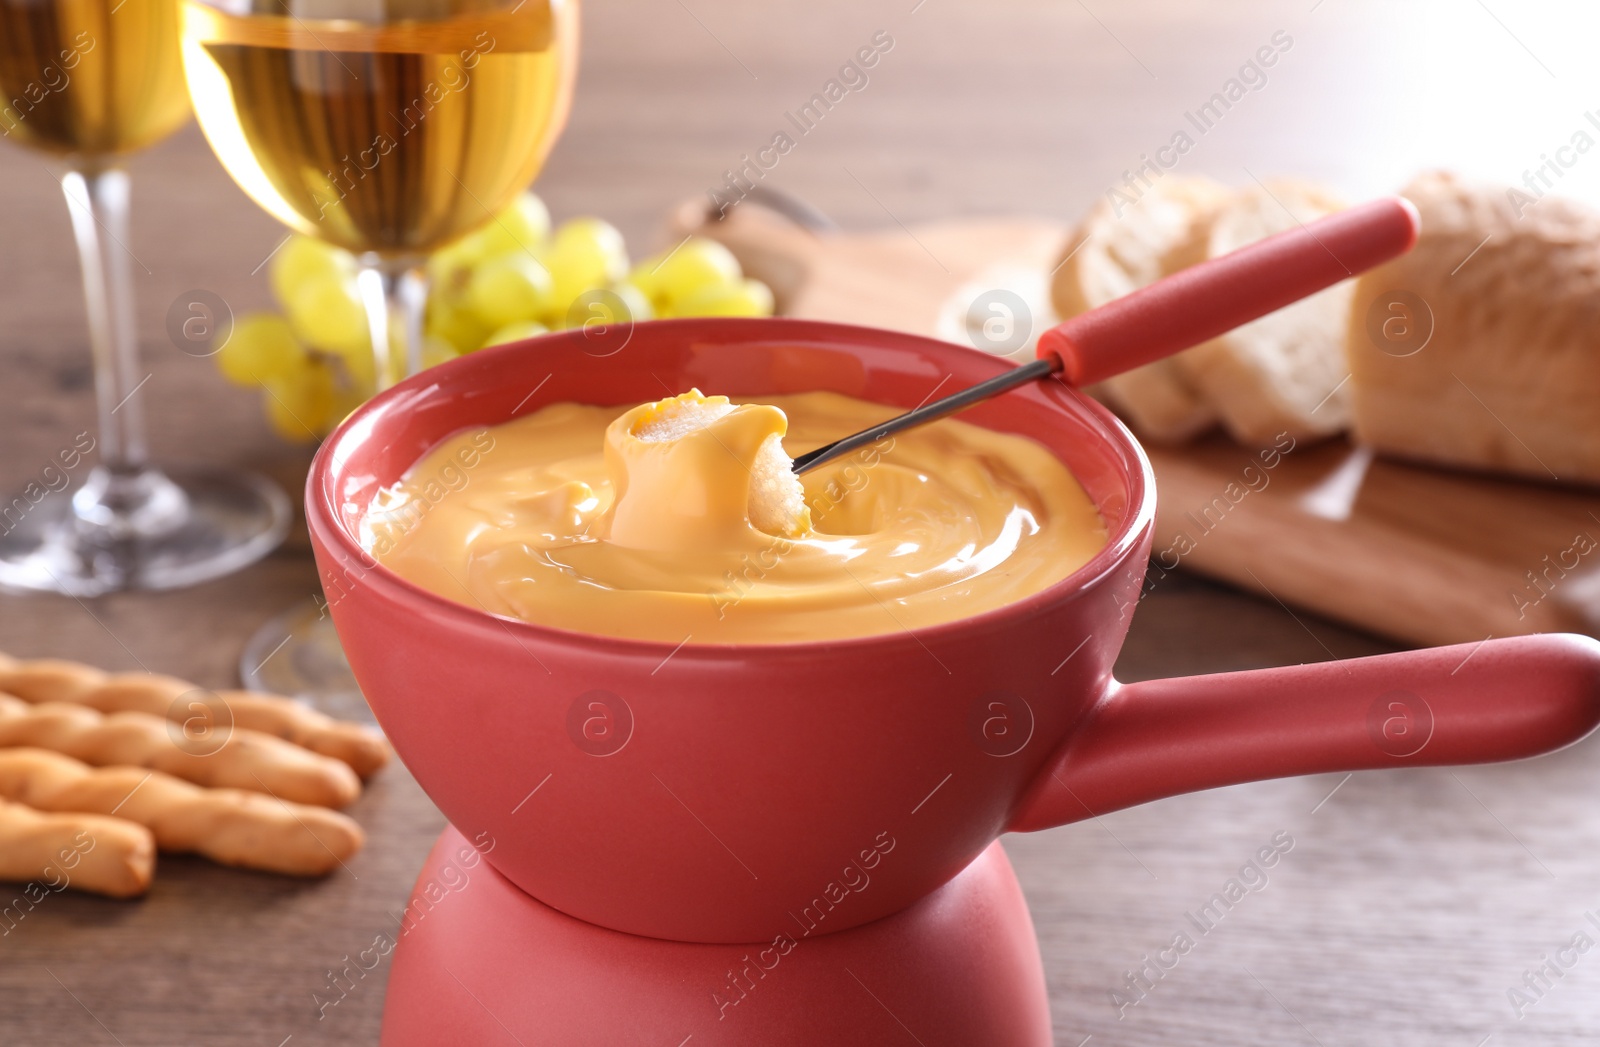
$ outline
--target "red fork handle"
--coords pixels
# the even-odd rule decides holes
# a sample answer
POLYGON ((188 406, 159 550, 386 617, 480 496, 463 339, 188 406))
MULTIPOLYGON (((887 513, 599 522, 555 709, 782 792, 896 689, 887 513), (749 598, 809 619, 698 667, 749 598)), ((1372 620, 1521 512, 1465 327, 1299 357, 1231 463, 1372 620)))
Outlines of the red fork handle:
POLYGON ((1378 199, 1320 219, 1183 270, 1065 322, 1040 335, 1038 357, 1059 359, 1061 377, 1075 387, 1090 384, 1192 347, 1407 252, 1416 241, 1420 221, 1413 205, 1401 197, 1378 199))
POLYGON ((1549 633, 1350 660, 1121 685, 1115 684, 1052 758, 1017 810, 1009 830, 1031 831, 1068 823, 1169 796, 1221 786, 1305 774, 1406 766, 1483 763, 1535 756, 1575 743, 1600 725, 1600 641, 1577 635, 1549 633))

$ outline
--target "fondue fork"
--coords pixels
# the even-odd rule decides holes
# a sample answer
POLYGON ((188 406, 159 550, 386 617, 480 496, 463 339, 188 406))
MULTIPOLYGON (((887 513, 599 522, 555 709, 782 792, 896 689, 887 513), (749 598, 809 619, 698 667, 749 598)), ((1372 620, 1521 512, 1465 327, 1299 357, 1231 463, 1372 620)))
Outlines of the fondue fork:
POLYGON ((1048 376, 1075 387, 1085 386, 1180 352, 1406 253, 1416 242, 1420 220, 1413 205, 1401 197, 1373 200, 1187 268, 1113 301, 1068 320, 1040 335, 1036 360, 794 458, 793 471, 800 474, 894 434, 952 414, 991 397, 1048 376))

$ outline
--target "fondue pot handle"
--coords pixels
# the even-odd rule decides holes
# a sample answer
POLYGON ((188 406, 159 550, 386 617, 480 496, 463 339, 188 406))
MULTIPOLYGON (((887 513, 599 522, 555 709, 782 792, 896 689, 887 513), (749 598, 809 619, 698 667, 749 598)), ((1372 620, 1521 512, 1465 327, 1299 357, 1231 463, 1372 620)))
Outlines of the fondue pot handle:
POLYGON ((1369 201, 1185 269, 1054 327, 1040 335, 1037 356, 1060 359, 1060 377, 1079 388, 1180 352, 1405 253, 1416 241, 1420 220, 1413 205, 1401 197, 1369 201))
POLYGON ((1544 634, 1348 660, 1122 685, 1115 682, 1050 760, 1012 818, 1010 831, 1037 830, 1196 790, 1297 775, 1394 767, 1494 762, 1535 756, 1573 744, 1600 725, 1600 641, 1572 634, 1544 634))

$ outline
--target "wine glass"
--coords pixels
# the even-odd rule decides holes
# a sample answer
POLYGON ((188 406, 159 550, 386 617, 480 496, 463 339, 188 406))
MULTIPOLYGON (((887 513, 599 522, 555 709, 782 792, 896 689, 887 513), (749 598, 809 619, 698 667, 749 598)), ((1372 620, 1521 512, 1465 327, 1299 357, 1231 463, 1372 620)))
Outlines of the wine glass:
MULTIPOLYGON (((421 368, 423 316, 427 295, 426 255, 487 225, 530 185, 567 120, 578 50, 576 0, 180 0, 183 63, 198 122, 223 165, 246 194, 290 228, 355 254, 379 387, 421 368)), ((241 667, 247 686, 315 698, 332 713, 365 713, 322 602, 316 600, 267 623, 247 647, 241 667)))
POLYGON ((98 438, 86 433, 56 455, 66 472, 49 462, 51 479, 69 474, 83 452, 97 445, 100 458, 68 498, 55 498, 36 482, 0 505, 0 585, 86 596, 124 588, 167 588, 189 585, 233 571, 263 556, 283 539, 291 515, 288 499, 278 488, 253 474, 158 469, 148 462, 143 420, 145 376, 138 363, 128 222, 129 180, 123 157, 167 137, 187 121, 190 110, 182 76, 175 0, 0 0, 0 133, 58 164, 81 260, 95 378, 98 438))

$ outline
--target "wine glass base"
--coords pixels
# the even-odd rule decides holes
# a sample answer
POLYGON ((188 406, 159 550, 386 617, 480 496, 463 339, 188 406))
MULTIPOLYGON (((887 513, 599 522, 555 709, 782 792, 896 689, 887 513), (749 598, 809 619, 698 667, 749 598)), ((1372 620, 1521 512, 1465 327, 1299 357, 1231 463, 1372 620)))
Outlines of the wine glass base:
POLYGON ((291 502, 277 486, 254 474, 195 470, 167 472, 160 476, 165 512, 159 526, 117 534, 87 525, 74 510, 74 499, 63 490, 32 500, 26 492, 0 504, 0 588, 53 592, 82 598, 127 589, 170 589, 198 584, 236 571, 270 553, 285 538, 291 518, 291 502))
POLYGON ((240 676, 247 689, 299 698, 332 717, 372 724, 376 722, 347 663, 336 631, 321 602, 310 598, 266 622, 251 636, 240 658, 240 676))

